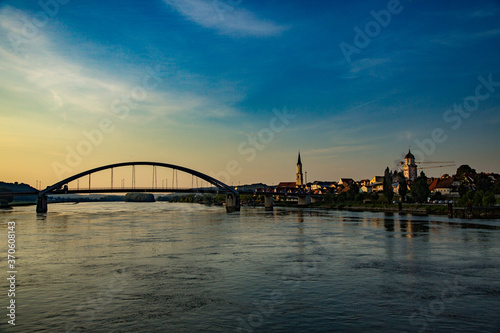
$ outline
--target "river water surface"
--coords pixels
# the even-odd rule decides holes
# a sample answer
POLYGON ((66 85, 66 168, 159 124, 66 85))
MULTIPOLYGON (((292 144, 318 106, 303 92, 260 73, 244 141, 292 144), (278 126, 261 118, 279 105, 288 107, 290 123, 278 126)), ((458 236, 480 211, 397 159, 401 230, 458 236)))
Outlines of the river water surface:
POLYGON ((277 208, 271 213, 259 208, 242 208, 242 212, 229 214, 221 207, 158 202, 154 203, 105 203, 51 204, 46 215, 36 215, 33 207, 22 207, 0 212, 1 242, 1 313, 0 331, 17 332, 323 332, 371 331, 392 332, 498 332, 500 327, 500 220, 467 220, 378 213, 277 208), (8 220, 16 222, 16 327, 7 324, 7 225, 8 220))

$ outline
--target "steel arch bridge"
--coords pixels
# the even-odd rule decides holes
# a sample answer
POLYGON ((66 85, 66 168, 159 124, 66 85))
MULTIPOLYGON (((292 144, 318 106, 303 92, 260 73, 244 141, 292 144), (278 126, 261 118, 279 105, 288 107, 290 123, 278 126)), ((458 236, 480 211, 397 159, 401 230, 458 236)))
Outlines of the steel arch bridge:
MULTIPOLYGON (((62 188, 69 183, 83 177, 105 170, 112 170, 116 168, 131 166, 147 166, 167 168, 187 173, 197 177, 213 185, 217 188, 217 193, 226 194, 226 209, 229 211, 239 211, 240 207, 239 192, 222 182, 212 177, 198 171, 181 166, 165 163, 140 161, 142 162, 126 162, 111 164, 87 170, 64 179, 38 192, 37 209, 37 213, 46 213, 48 200, 46 195, 62 193, 68 193, 62 188)), ((133 188, 123 189, 116 188, 91 190, 90 185, 88 190, 72 191, 72 193, 102 193, 139 191, 142 192, 148 191, 161 192, 180 192, 184 191, 197 193, 200 190, 188 189, 177 190, 171 189, 149 189, 145 188, 137 189, 133 188)))

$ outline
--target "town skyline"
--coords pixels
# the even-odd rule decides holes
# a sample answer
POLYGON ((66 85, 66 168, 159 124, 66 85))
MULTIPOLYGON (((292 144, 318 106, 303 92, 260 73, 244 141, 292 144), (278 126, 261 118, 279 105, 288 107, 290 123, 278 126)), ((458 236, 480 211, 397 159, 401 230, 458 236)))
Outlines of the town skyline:
POLYGON ((394 170, 410 146, 417 161, 456 161, 454 167, 425 171, 430 178, 454 173, 459 165, 467 164, 479 171, 498 172, 500 156, 496 143, 500 141, 500 29, 500 3, 492 0, 476 3, 452 1, 437 4, 403 1, 318 2, 313 6, 295 0, 282 4, 259 1, 158 0, 145 3, 109 1, 101 4, 51 0, 37 2, 6 0, 0 6, 0 66, 4 73, 0 79, 0 148, 4 159, 0 166, 1 181, 47 185, 96 166, 127 161, 156 161, 185 166, 212 175, 231 170, 228 185, 293 181, 296 153, 300 149, 308 180, 337 180, 342 177, 361 179, 383 174, 386 167, 394 170))
MULTIPOLYGON (((230 167, 210 175, 232 187, 238 188, 242 186, 253 185, 261 183, 267 186, 278 186, 285 183, 287 187, 303 187, 322 182, 340 183, 344 180, 351 180, 360 184, 364 182, 379 178, 383 178, 384 172, 374 172, 368 175, 361 177, 353 177, 346 175, 331 178, 319 179, 312 179, 308 178, 307 169, 303 168, 301 153, 299 150, 295 158, 297 163, 293 166, 296 181, 292 183, 291 179, 284 179, 276 180, 272 182, 252 181, 245 183, 239 182, 235 184, 233 174, 241 167, 237 164, 231 164, 230 167)), ((415 157, 411 152, 411 147, 405 155, 395 168, 386 167, 393 173, 399 173, 405 176, 407 181, 411 181, 420 176, 422 171, 430 179, 440 179, 446 176, 450 177, 455 175, 459 167, 468 166, 477 173, 500 174, 496 170, 490 171, 480 170, 467 163, 458 165, 454 163, 451 167, 449 164, 443 169, 440 164, 445 164, 451 161, 443 161, 436 164, 431 164, 423 166, 415 165, 415 157), (413 166, 414 171, 405 172, 405 166, 413 166), (437 171, 442 169, 453 170, 449 172, 437 171), (407 158, 411 158, 412 163, 407 163, 407 158)), ((155 170, 155 184, 152 184, 152 188, 168 188, 172 183, 171 188, 179 187, 179 175, 177 171, 171 178, 169 173, 163 172, 163 176, 157 176, 158 172, 155 170), (166 176, 167 174, 169 178, 162 178, 166 176)), ((129 170, 121 170, 121 172, 115 171, 113 178, 117 188, 122 187, 131 182, 132 180, 128 178, 120 178, 129 176, 129 170)), ((139 183, 138 188, 151 183, 149 171, 134 173, 135 183, 139 183)), ((38 179, 32 184, 19 180, 10 181, 0 178, 0 182, 26 184, 31 186, 36 189, 40 190, 52 184, 48 184, 38 179)), ((103 187, 103 184, 109 185, 109 175, 102 172, 97 172, 93 178, 92 184, 103 187)), ((181 183, 189 182, 191 176, 188 174, 181 173, 181 183)), ((85 188, 85 182, 87 178, 83 177, 79 179, 77 187, 80 187, 79 182, 81 179, 82 183, 81 188, 85 188)), ((73 188, 75 188, 76 181, 72 181, 73 188)), ((203 187, 201 180, 198 187, 203 187)))

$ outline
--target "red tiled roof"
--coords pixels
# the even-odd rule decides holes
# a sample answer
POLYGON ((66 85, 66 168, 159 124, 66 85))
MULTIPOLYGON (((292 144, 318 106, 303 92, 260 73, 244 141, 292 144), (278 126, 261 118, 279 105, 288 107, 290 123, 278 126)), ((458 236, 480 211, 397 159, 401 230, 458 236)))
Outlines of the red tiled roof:
POLYGON ((431 191, 434 190, 437 186, 438 183, 440 179, 436 178, 436 180, 435 178, 429 186, 429 190, 431 191))
POLYGON ((277 187, 286 188, 296 188, 296 182, 280 182, 277 187))

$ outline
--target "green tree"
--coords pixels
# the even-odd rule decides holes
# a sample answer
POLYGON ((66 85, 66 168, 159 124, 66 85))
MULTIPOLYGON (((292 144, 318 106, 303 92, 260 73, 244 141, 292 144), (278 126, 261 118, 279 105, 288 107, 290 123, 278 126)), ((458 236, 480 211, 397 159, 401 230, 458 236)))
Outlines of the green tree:
POLYGON ((383 189, 383 193, 384 195, 387 199, 389 203, 393 201, 392 200, 394 195, 392 184, 393 180, 392 175, 388 167, 387 167, 384 173, 383 189))
POLYGON ((498 183, 492 188, 492 192, 495 194, 500 194, 500 183, 498 183))
POLYGON ((368 198, 373 202, 377 201, 379 198, 379 194, 377 192, 374 192, 370 193, 368 198))
POLYGON ((475 180, 475 184, 478 190, 481 191, 487 191, 493 188, 493 182, 489 176, 482 172, 483 173, 477 174, 475 180))
POLYGON ((367 193, 358 193, 357 195, 356 193, 354 200, 358 202, 362 202, 366 199, 368 198, 367 193))
POLYGON ((402 199, 402 203, 406 201, 406 197, 408 190, 408 185, 406 179, 403 172, 399 172, 398 174, 399 182, 399 193, 402 199))
POLYGON ((216 195, 215 195, 213 199, 213 203, 217 205, 222 205, 223 201, 224 203, 225 201, 226 196, 223 194, 218 194, 216 195))
POLYGON ((474 194, 473 201, 473 205, 476 206, 482 206, 483 202, 483 191, 478 191, 474 194))
POLYGON ((206 204, 212 204, 213 200, 213 197, 215 197, 211 194, 204 194, 203 198, 203 202, 206 204))
POLYGON ((323 196, 323 201, 328 204, 333 204, 335 202, 336 198, 335 194, 330 193, 323 196))
POLYGON ((422 203, 426 202, 428 197, 430 193, 429 187, 427 183, 427 178, 424 172, 422 171, 419 177, 418 176, 412 184, 410 189, 412 197, 417 201, 417 202, 422 203))
POLYGON ((351 184, 347 193, 348 195, 348 200, 355 200, 356 195, 359 194, 359 187, 356 183, 352 183, 354 184, 351 184))
POLYGON ((494 206, 496 203, 495 195, 493 193, 489 192, 483 196, 483 205, 488 207, 489 206, 494 206))
POLYGON ((473 202, 474 194, 475 194, 474 191, 470 190, 459 200, 459 204, 462 206, 466 206, 468 203, 472 203, 473 202))
MULTIPOLYGON (((10 195, 8 196, 6 196, 0 197, 0 206, 5 206, 3 207, 9 206, 9 204, 13 201, 14 197, 10 195)), ((12 192, 12 190, 7 188, 0 188, 0 192, 12 192)))
POLYGON ((459 195, 461 199, 464 195, 466 195, 469 190, 469 187, 465 185, 461 184, 458 189, 459 195))
POLYGON ((463 179, 465 174, 467 173, 471 173, 475 174, 477 172, 468 165, 461 165, 461 166, 457 168, 456 177, 460 179, 463 179))
POLYGON ((153 194, 147 193, 127 193, 125 196, 125 201, 128 202, 155 202, 155 199, 153 194))

